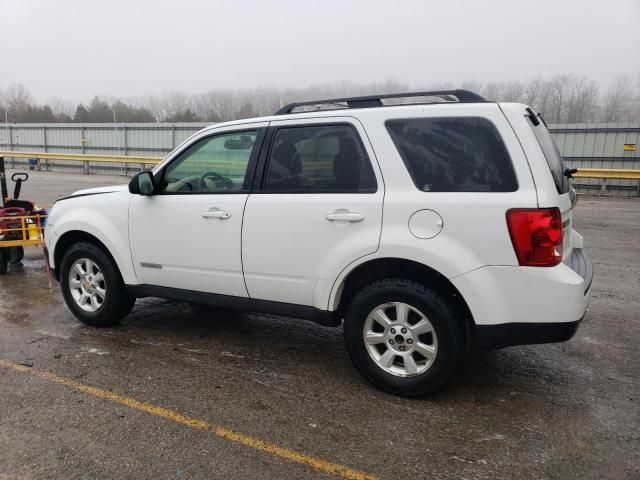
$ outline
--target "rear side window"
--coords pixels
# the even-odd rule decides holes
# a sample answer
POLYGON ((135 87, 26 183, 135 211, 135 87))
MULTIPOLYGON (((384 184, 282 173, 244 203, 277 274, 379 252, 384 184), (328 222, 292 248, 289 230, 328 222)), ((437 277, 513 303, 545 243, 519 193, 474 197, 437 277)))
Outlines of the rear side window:
POLYGON ((284 128, 278 128, 275 133, 270 152, 267 169, 264 190, 274 192, 317 193, 346 192, 360 193, 377 191, 377 186, 372 166, 359 138, 353 127, 346 125, 324 125, 284 128))
POLYGON ((536 137, 539 144, 544 154, 556 186, 558 193, 563 194, 569 192, 570 187, 568 179, 564 174, 564 165, 562 157, 554 141, 545 125, 540 121, 538 125, 534 125, 529 115, 526 115, 527 120, 536 137))
POLYGON ((420 190, 438 192, 511 192, 517 190, 517 181, 510 157, 499 133, 494 125, 488 119, 477 117, 443 117, 441 118, 418 118, 391 120, 386 122, 387 129, 407 168, 415 184, 420 190))

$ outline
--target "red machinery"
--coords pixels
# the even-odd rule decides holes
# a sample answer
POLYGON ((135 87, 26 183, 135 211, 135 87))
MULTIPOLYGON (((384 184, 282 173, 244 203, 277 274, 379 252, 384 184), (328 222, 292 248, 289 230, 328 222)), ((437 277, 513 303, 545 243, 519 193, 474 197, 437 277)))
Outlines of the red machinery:
POLYGON ((28 180, 29 174, 21 172, 13 174, 11 178, 15 185, 13 198, 9 198, 8 194, 4 164, 4 158, 0 156, 0 188, 2 204, 0 208, 0 274, 7 273, 8 263, 19 263, 24 255, 24 246, 42 244, 44 225, 46 221, 46 211, 35 207, 33 202, 18 199, 23 182, 28 180))

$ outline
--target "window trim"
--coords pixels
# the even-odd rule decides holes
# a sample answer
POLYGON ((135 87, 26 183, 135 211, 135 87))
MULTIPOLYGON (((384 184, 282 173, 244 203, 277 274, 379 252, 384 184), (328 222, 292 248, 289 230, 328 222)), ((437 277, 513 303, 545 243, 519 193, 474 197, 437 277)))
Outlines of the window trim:
POLYGON ((288 124, 273 126, 269 125, 263 144, 253 185, 252 194, 269 194, 273 195, 282 194, 300 194, 304 195, 319 194, 376 194, 379 189, 379 184, 373 164, 360 135, 356 127, 352 124, 348 122, 315 122, 311 123, 304 123, 288 124), (340 190, 316 190, 312 191, 290 190, 267 190, 265 187, 268 170, 275 138, 278 131, 284 129, 326 127, 340 127, 338 126, 347 127, 351 129, 364 155, 364 161, 368 161, 373 175, 375 187, 366 191, 340 190))
POLYGON ((520 185, 515 165, 508 147, 498 127, 491 119, 481 115, 453 115, 451 116, 418 116, 395 118, 388 118, 384 123, 385 129, 396 152, 400 158, 411 181, 415 188, 419 191, 426 194, 458 194, 462 193, 481 194, 511 194, 520 190, 520 185), (515 188, 507 191, 472 191, 466 190, 458 191, 454 190, 446 191, 426 191, 420 188, 410 170, 406 160, 400 151, 393 138, 389 129, 389 122, 402 121, 420 120, 423 119, 433 120, 476 119, 481 119, 490 123, 497 133, 507 154, 511 167, 515 188))
POLYGON ((246 175, 243 184, 248 184, 250 188, 234 191, 206 192, 172 192, 160 191, 154 192, 154 196, 159 196, 164 195, 168 196, 179 195, 219 195, 250 194, 252 191, 259 157, 261 153, 264 142, 265 135, 268 127, 243 128, 238 130, 227 130, 219 132, 211 132, 211 134, 200 137, 187 145, 178 153, 153 176, 156 190, 163 180, 167 168, 180 159, 190 148, 198 143, 211 138, 226 135, 232 135, 256 131, 257 135, 254 144, 247 166, 246 175))

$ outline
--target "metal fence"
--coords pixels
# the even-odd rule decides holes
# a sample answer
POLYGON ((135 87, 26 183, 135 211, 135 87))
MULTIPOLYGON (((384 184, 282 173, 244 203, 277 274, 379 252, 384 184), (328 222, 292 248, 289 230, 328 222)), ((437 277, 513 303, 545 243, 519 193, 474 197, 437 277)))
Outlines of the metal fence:
MULTIPOLYGON (((552 135, 568 167, 577 168, 598 168, 636 170, 640 170, 640 124, 635 123, 593 123, 583 124, 549 125, 552 135)), ((606 188, 606 193, 611 195, 628 196, 636 196, 640 194, 640 184, 637 180, 605 179, 588 179, 582 178, 574 180, 574 184, 582 193, 603 193, 603 184, 606 188)))
MULTIPOLYGON (((123 124, 0 124, 0 150, 23 151, 38 151, 52 153, 89 154, 127 156, 164 156, 190 136, 210 124, 198 123, 154 124, 145 123, 123 124)), ((135 166, 126 164, 118 165, 90 162, 88 172, 83 162, 59 161, 53 160, 43 160, 38 163, 38 168, 45 169, 74 171, 88 173, 119 174, 126 175, 136 172, 135 166)), ((27 160, 8 157, 9 166, 27 163, 27 160)))
MULTIPOLYGON (((203 123, 141 124, 0 124, 0 150, 80 154, 89 154, 127 156, 164 156, 192 134, 208 125, 203 123)), ((640 169, 640 124, 616 123, 601 124, 580 124, 550 125, 550 130, 568 166, 578 168, 595 168, 640 169)), ((134 164, 116 164, 48 159, 39 161, 36 168, 82 172, 131 175, 141 168, 134 164)), ((599 179, 580 178, 573 181, 579 190, 589 193, 602 193, 604 184, 609 195, 640 195, 640 184, 637 180, 599 179)), ((9 166, 28 163, 26 159, 8 157, 9 166)))

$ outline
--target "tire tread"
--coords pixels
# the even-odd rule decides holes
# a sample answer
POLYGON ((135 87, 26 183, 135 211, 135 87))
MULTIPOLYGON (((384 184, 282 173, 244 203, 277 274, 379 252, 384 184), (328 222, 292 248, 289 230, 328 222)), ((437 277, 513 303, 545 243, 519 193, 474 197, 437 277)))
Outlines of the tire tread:
POLYGON ((412 280, 399 277, 390 277, 373 281, 363 287, 350 299, 345 310, 345 319, 344 330, 346 347, 354 364, 367 380, 382 390, 398 395, 409 397, 423 397, 437 391, 445 385, 464 356, 464 341, 463 330, 454 310, 442 296, 426 285, 412 280), (439 351, 436 363, 423 374, 416 377, 397 377, 381 370, 371 359, 363 346, 362 331, 364 321, 370 310, 371 304, 375 303, 379 304, 394 300, 383 297, 391 292, 396 295, 412 298, 414 302, 419 304, 420 310, 429 309, 428 316, 434 327, 438 336, 439 351))
POLYGON ((63 296, 71 312, 82 322, 89 325, 99 327, 111 326, 129 314, 135 303, 135 299, 129 296, 117 266, 112 258, 101 248, 92 243, 84 242, 78 242, 69 247, 63 257, 61 264, 60 282, 63 296), (96 312, 87 312, 79 308, 71 296, 68 287, 68 270, 72 261, 83 256, 89 257, 100 266, 107 283, 107 297, 103 306, 96 312))

